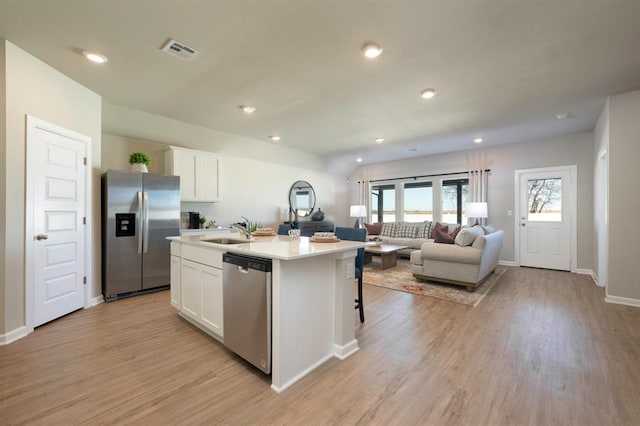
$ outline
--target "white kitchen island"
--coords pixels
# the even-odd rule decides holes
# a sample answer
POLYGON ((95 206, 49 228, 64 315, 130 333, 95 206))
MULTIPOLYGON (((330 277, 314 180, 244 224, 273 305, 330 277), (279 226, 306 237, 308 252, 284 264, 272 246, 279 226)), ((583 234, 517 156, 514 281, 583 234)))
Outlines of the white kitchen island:
MULTIPOLYGON (((358 350, 358 343, 355 337, 354 281, 356 249, 366 246, 364 242, 344 241, 329 243, 311 242, 309 238, 301 236, 299 240, 290 240, 289 236, 255 237, 252 242, 237 244, 220 244, 203 241, 207 236, 170 237, 172 244, 172 302, 183 313, 183 302, 174 302, 181 299, 179 293, 174 297, 174 281, 180 281, 180 276, 176 275, 174 258, 182 252, 184 247, 198 248, 199 257, 210 253, 214 263, 225 252, 235 253, 264 258, 272 260, 272 389, 280 393, 333 356, 343 360, 358 350)), ((200 328, 216 328, 215 320, 197 323, 200 328)), ((218 331, 213 330, 216 337, 223 341, 224 327, 221 323, 218 331)), ((225 236, 238 239, 238 234, 232 233, 225 236)), ((193 315, 182 315, 189 320, 193 320, 193 315)))

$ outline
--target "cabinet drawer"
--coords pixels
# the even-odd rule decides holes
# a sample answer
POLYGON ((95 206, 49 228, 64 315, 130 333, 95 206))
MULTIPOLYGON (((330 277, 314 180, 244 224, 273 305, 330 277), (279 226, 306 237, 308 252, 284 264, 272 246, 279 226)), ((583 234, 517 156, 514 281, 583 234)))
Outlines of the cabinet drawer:
POLYGON ((222 269, 222 258, 223 252, 214 250, 196 247, 188 245, 183 245, 181 249, 181 257, 192 261, 216 268, 222 269))

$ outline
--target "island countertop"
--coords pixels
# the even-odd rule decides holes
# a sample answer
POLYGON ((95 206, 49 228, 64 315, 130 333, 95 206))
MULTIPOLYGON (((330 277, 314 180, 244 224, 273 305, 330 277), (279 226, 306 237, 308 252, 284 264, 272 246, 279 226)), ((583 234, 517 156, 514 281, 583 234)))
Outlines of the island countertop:
MULTIPOLYGON (((236 244, 221 244, 205 240, 213 237, 210 235, 185 235, 167 238, 172 241, 190 245, 259 257, 283 260, 292 260, 341 252, 365 247, 366 243, 353 241, 325 242, 312 242, 309 237, 301 237, 297 240, 293 240, 288 236, 277 235, 273 236, 255 236, 248 242, 236 244)), ((236 233, 216 233, 215 238, 242 239, 240 235, 236 233)))

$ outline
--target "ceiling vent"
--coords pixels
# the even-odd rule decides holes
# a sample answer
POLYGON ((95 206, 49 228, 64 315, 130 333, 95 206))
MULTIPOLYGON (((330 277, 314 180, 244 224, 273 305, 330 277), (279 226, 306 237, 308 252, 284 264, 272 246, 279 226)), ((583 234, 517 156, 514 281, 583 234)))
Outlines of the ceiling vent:
POLYGON ((178 41, 171 39, 170 38, 164 46, 163 46, 161 50, 167 53, 180 58, 186 61, 190 61, 196 57, 200 52, 178 41))

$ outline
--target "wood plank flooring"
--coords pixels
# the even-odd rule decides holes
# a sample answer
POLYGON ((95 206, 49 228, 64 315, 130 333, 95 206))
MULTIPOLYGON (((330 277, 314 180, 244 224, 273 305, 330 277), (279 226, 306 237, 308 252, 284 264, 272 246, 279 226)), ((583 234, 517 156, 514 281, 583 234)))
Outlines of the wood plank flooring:
POLYGON ((604 291, 594 285, 589 277, 562 272, 510 267, 484 300, 476 308, 372 286, 364 286, 366 322, 360 325, 354 312, 360 351, 345 361, 330 360, 280 396, 269 389, 270 379, 177 316, 169 304, 169 292, 161 292, 115 302, 79 311, 41 327, 28 337, 0 348, 0 424, 300 424, 445 425, 577 424, 581 425, 640 424, 640 309, 604 303, 604 291))

